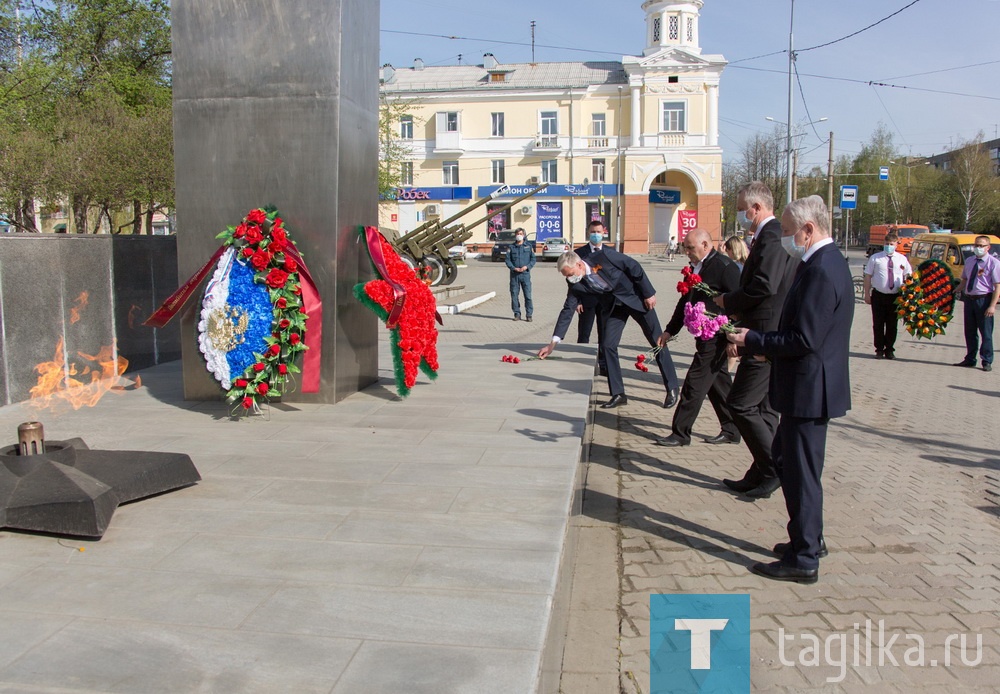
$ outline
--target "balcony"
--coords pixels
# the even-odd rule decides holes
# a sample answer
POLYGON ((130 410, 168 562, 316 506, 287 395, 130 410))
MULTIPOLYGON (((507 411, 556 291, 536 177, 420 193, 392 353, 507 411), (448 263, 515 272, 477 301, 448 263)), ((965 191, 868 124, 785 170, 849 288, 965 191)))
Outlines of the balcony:
POLYGON ((460 131, 438 131, 432 148, 433 154, 460 154, 464 152, 461 135, 460 131))
POLYGON ((560 148, 557 135, 540 135, 542 134, 536 136, 533 149, 536 151, 558 151, 560 148))
POLYGON ((586 147, 589 149, 607 149, 609 146, 609 138, 606 136, 591 136, 586 138, 586 147))
POLYGON ((683 147, 688 144, 686 133, 660 133, 658 140, 658 147, 663 148, 670 148, 683 147))

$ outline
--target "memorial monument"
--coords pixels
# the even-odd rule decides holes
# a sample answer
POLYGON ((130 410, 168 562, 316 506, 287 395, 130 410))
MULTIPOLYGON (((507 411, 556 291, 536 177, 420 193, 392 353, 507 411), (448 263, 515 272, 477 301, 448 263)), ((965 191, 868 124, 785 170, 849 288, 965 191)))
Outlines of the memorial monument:
MULTIPOLYGON (((275 0, 176 0, 172 3, 174 124, 178 260, 181 281, 192 275, 220 245, 215 236, 251 209, 271 204, 279 208, 309 266, 323 301, 321 380, 318 394, 293 390, 284 400, 333 403, 377 380, 377 320, 352 296, 353 285, 373 278, 368 258, 358 239, 359 226, 377 224, 378 3, 367 0, 300 0, 292 4, 275 0)), ((180 317, 185 398, 190 399, 221 399, 224 394, 207 370, 195 338, 197 313, 194 301, 180 317)))

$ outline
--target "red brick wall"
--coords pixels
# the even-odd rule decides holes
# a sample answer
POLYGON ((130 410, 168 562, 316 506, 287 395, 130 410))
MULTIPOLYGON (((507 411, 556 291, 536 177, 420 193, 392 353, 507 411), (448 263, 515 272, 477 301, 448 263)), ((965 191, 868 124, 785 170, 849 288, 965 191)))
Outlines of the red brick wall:
POLYGON ((649 249, 649 209, 648 194, 638 195, 626 195, 624 200, 623 221, 623 252, 633 254, 646 254, 649 249))

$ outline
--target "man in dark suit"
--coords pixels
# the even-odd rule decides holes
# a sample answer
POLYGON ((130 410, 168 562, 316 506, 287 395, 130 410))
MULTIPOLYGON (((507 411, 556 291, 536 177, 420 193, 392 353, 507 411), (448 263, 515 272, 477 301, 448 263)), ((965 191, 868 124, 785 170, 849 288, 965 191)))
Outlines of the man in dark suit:
POLYGON ((789 519, 787 527, 789 542, 774 546, 779 562, 754 564, 750 570, 771 579, 810 583, 818 580, 819 558, 827 553, 823 537, 822 492, 821 475, 823 471, 828 421, 844 415, 850 409, 849 354, 854 307, 853 280, 846 261, 830 237, 826 205, 818 195, 790 202, 782 216, 782 243, 790 256, 803 259, 782 309, 777 330, 765 333, 743 329, 728 337, 735 345, 744 345, 748 354, 771 359, 770 398, 781 417, 773 447, 789 519))
MULTIPOLYGON (((721 438, 723 442, 738 442, 740 435, 734 424, 726 401, 733 382, 728 370, 727 342, 722 332, 708 340, 696 338, 696 351, 681 388, 680 401, 674 413, 671 435, 657 440, 658 445, 673 447, 690 445, 692 428, 707 395, 720 422, 722 430, 719 435, 710 440, 714 441, 721 438)), ((735 263, 726 256, 714 250, 710 234, 699 228, 688 233, 682 244, 682 249, 688 256, 692 269, 713 292, 722 293, 735 290, 739 286, 740 272, 735 263)), ((678 334, 684 325, 685 305, 701 302, 713 307, 708 293, 699 289, 692 289, 680 297, 671 320, 658 340, 663 347, 672 336, 678 334)))
MULTIPOLYGON (((750 235, 751 249, 742 272, 739 288, 714 298, 715 303, 742 327, 761 332, 776 330, 782 304, 791 285, 798 262, 783 251, 781 244, 781 225, 773 215, 773 199, 769 188, 758 180, 739 189, 737 199, 738 218, 750 235)), ((779 418, 768 402, 769 364, 743 355, 727 401, 734 421, 752 456, 752 465, 741 480, 723 480, 729 488, 753 498, 768 498, 780 485, 771 452, 771 445, 779 418)), ((735 348, 729 355, 735 356, 735 348)))
MULTIPOLYGON (((603 332, 603 316, 598 314, 598 307, 600 303, 598 297, 589 295, 581 298, 581 302, 577 309, 579 315, 578 322, 578 344, 588 344, 596 320, 597 327, 598 349, 598 364, 600 376, 607 377, 607 371, 600 345, 603 332)), ((593 220, 588 225, 588 243, 574 250, 580 258, 585 260, 593 253, 601 251, 606 234, 606 228, 601 220, 593 220)))
MULTIPOLYGON (((544 360, 565 336, 582 298, 595 295, 600 302, 599 310, 604 312, 604 334, 600 348, 604 354, 611 398, 600 406, 605 409, 616 407, 627 403, 619 358, 618 348, 626 322, 630 317, 639 324, 650 346, 656 346, 661 331, 654 307, 656 303, 655 291, 639 262, 610 248, 603 248, 598 252, 592 253, 585 262, 573 251, 562 254, 557 261, 557 268, 567 281, 567 297, 559 314, 551 343, 539 349, 537 355, 544 360)), ((661 349, 655 357, 667 392, 663 407, 674 407, 678 399, 678 378, 668 349, 661 349)))

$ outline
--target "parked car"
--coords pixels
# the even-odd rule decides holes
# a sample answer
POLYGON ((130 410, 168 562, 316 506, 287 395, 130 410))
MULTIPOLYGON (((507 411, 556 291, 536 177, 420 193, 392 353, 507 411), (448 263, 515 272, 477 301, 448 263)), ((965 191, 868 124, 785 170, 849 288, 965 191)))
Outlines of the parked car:
POLYGON ((560 237, 546 239, 543 243, 542 250, 542 259, 547 260, 557 260, 559 256, 568 251, 572 250, 572 247, 567 239, 560 237))
POLYGON ((464 244, 459 244, 454 246, 453 246, 448 249, 449 254, 449 258, 456 261, 461 261, 465 259, 466 255, 466 249, 464 244))
MULTIPOLYGON (((492 262, 504 261, 510 245, 513 245, 515 241, 515 231, 507 228, 497 232, 495 241, 491 253, 491 258, 492 262)), ((531 234, 527 236, 525 242, 531 245, 533 251, 537 252, 536 242, 531 234)))
MULTIPOLYGON (((926 260, 931 259, 941 260, 951 269, 954 278, 959 278, 962 274, 966 260, 974 255, 973 250, 975 238, 981 234, 967 232, 954 232, 950 233, 927 233, 918 235, 914 240, 909 253, 909 261, 913 269, 917 269, 920 264, 926 260)), ((991 245, 990 254, 1000 256, 1000 237, 993 235, 986 235, 990 240, 991 245)), ((961 287, 957 291, 961 296, 961 287)))

